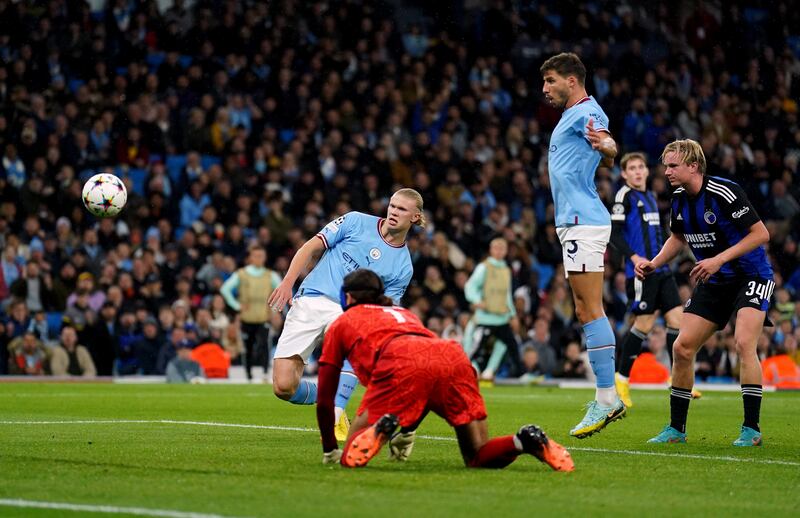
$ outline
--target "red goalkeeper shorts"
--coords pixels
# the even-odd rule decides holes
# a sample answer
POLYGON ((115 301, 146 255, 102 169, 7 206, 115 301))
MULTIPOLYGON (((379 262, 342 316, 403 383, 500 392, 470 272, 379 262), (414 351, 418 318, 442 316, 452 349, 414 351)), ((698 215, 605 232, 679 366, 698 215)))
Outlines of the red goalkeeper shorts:
POLYGON ((454 341, 409 335, 396 338, 384 347, 377 361, 364 397, 358 411, 359 415, 367 410, 369 425, 388 412, 398 416, 401 427, 417 425, 429 410, 444 418, 451 426, 460 426, 475 420, 486 419, 486 412, 484 402, 479 392, 476 373, 461 346, 454 341))

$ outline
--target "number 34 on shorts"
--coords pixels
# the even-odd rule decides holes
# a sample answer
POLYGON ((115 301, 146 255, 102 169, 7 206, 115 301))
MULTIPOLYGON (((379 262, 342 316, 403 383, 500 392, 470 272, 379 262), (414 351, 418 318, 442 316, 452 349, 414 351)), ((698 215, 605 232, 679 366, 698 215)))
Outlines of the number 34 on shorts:
POLYGON ((756 279, 747 281, 745 292, 744 293, 745 297, 749 303, 748 306, 755 307, 764 311, 768 310, 769 301, 775 286, 775 284, 772 280, 764 279, 756 279))

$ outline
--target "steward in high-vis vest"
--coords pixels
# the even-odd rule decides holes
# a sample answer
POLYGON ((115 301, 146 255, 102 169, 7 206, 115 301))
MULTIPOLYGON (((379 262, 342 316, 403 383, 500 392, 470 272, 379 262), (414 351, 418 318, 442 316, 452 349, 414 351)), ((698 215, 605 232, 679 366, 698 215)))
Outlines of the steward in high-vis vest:
POLYGON ((505 344, 511 364, 510 376, 517 377, 523 373, 519 350, 519 344, 510 324, 516 317, 516 311, 513 303, 511 271, 505 260, 508 250, 508 244, 504 238, 495 238, 490 243, 489 258, 477 265, 465 286, 465 297, 475 309, 474 319, 477 345, 470 356, 472 361, 483 374, 481 378, 491 378, 494 374, 494 365, 486 371, 491 351, 488 346, 490 338, 501 341, 505 344))
POLYGON ((268 340, 268 327, 272 314, 267 302, 269 296, 281 281, 280 275, 265 267, 267 256, 265 248, 261 246, 254 246, 248 252, 248 265, 236 271, 223 283, 220 292, 228 305, 234 310, 238 312, 241 323, 242 336, 245 347, 245 355, 244 359, 245 369, 248 379, 252 379, 251 367, 256 364, 256 357, 263 352, 264 356, 262 364, 267 372, 270 356, 268 340))
POLYGON ((774 386, 778 389, 785 389, 800 390, 800 368, 785 351, 779 351, 779 354, 764 359, 761 364, 764 385, 774 386))

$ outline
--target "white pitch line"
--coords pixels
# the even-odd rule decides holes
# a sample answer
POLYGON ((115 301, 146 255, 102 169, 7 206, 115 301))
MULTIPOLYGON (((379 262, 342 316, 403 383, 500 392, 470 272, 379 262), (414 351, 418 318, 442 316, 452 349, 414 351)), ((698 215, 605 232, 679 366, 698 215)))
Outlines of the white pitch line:
POLYGON ((569 450, 603 453, 621 454, 666 457, 672 457, 692 459, 709 460, 765 464, 792 466, 800 466, 800 462, 796 462, 773 459, 766 459, 750 458, 727 456, 718 456, 694 454, 674 453, 655 452, 632 450, 620 450, 596 448, 578 447, 570 447, 569 450))
POLYGON ((62 510, 80 512, 88 512, 112 514, 126 514, 156 517, 179 518, 232 518, 221 515, 170 510, 133 507, 127 507, 104 505, 75 504, 69 503, 26 500, 22 499, 0 499, 0 506, 22 508, 34 508, 62 510))
MULTIPOLYGON (((293 431, 315 433, 319 431, 315 428, 231 423, 196 421, 162 420, 103 420, 23 421, 4 420, 0 421, 0 425, 57 425, 80 424, 160 424, 255 429, 279 431, 293 431)), ((622 450, 598 448, 576 447, 570 447, 569 450, 599 453, 684 458, 702 460, 711 460, 800 467, 800 462, 787 461, 775 459, 749 458, 728 456, 721 456, 694 454, 656 452, 633 450, 622 450)), ((420 438, 436 441, 456 441, 455 437, 420 435, 420 438)))

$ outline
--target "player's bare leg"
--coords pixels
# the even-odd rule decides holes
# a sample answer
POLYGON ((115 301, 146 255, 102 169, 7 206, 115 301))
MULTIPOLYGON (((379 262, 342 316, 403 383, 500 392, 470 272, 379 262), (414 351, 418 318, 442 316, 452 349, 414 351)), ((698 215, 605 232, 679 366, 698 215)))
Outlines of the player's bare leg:
POLYGON ((681 330, 673 346, 672 385, 670 389, 670 423, 659 434, 647 441, 651 443, 686 443, 686 423, 689 405, 692 398, 692 390, 695 374, 694 369, 695 357, 698 350, 718 329, 716 324, 699 316, 687 312, 683 317, 681 330))
POLYGON ((368 419, 368 412, 364 411, 363 413, 355 417, 355 418, 351 423, 347 440, 348 444, 352 439, 353 437, 369 426, 368 419))
POLYGON ((298 355, 287 358, 275 358, 273 362, 273 392, 278 398, 298 404, 314 404, 316 401, 316 385, 312 383, 302 380, 302 375, 305 368, 304 360, 298 355))
POLYGON ((581 322, 585 334, 590 363, 596 378, 596 399, 588 404, 586 413, 582 420, 569 433, 578 438, 584 438, 598 432, 610 423, 624 417, 626 410, 615 389, 615 360, 616 338, 603 309, 602 289, 604 277, 602 272, 569 272, 568 279, 573 292, 577 318, 581 322))
MULTIPOLYGON (((666 326, 666 345, 670 358, 672 362, 673 348, 674 343, 678 336, 683 314, 683 306, 677 306, 665 313, 664 318, 666 326)), ((693 387, 692 390, 692 399, 698 399, 702 397, 702 393, 697 388, 693 387)), ((671 386, 672 382, 670 377, 669 383, 671 386)))
POLYGON ((761 446, 762 440, 759 424, 762 395, 762 372, 757 353, 757 343, 762 331, 765 313, 754 308, 745 307, 739 310, 736 317, 735 342, 740 364, 740 379, 744 410, 744 418, 740 437, 733 443, 737 446, 761 446))
POLYGON ((557 471, 572 471, 574 466, 569 452, 559 444, 548 438, 538 426, 532 425, 523 426, 516 434, 489 439, 487 421, 484 419, 471 422, 455 428, 456 434, 461 452, 466 466, 497 469, 505 467, 516 460, 521 453, 531 454, 557 471))
POLYGON ((603 272, 569 272, 568 281, 572 292, 575 305, 576 316, 582 325, 604 316, 602 292, 604 277, 603 272))
MULTIPOLYGON (((485 418, 482 420, 472 421, 464 425, 455 427, 456 436, 458 441, 459 448, 466 465, 470 467, 472 462, 476 457, 478 452, 488 441, 488 425, 485 418)), ((503 467, 515 459, 519 452, 516 452, 511 460, 502 466, 498 467, 503 467)))
POLYGON ((681 330, 673 346, 672 386, 690 390, 694 384, 694 365, 696 353, 700 348, 718 329, 716 324, 697 315, 688 313, 683 315, 683 321, 681 330))
POLYGON ((679 329, 680 328, 683 312, 682 306, 676 306, 664 314, 664 318, 667 328, 679 329))

